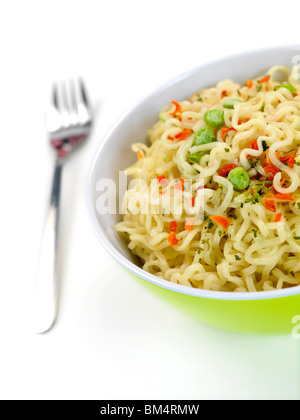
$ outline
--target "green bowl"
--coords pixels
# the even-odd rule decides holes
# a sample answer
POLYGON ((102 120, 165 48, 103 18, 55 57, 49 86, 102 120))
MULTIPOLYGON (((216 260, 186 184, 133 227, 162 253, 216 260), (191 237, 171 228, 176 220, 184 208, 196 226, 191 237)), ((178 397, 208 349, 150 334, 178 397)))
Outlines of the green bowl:
POLYGON ((145 287, 155 294, 194 318, 208 325, 229 331, 244 333, 267 334, 293 334, 297 335, 297 325, 300 321, 300 301, 299 289, 297 294, 279 297, 277 293, 273 296, 264 297, 264 294, 261 298, 250 296, 242 296, 237 299, 230 299, 227 295, 206 297, 189 295, 179 291, 174 291, 141 280, 141 277, 134 275, 136 280, 142 282, 145 287))
POLYGON ((156 122, 160 109, 172 99, 179 101, 187 98, 196 91, 202 88, 214 85, 221 80, 230 79, 242 83, 263 73, 270 67, 278 64, 291 66, 299 56, 299 46, 290 46, 254 51, 222 59, 190 71, 165 84, 132 107, 119 119, 102 140, 92 162, 87 183, 86 195, 89 218, 96 234, 102 244, 112 257, 138 281, 156 295, 206 324, 219 328, 236 332, 272 334, 276 333, 295 334, 298 329, 297 325, 300 321, 300 286, 280 290, 252 293, 237 293, 208 291, 175 284, 157 277, 141 269, 135 262, 135 258, 128 249, 127 245, 113 228, 121 218, 118 209, 120 200, 126 188, 119 172, 134 163, 135 158, 131 150, 131 144, 135 141, 146 141, 147 131, 156 122), (103 193, 107 202, 112 205, 107 210, 103 204, 103 193), (112 153, 117 149, 118 153, 112 153))

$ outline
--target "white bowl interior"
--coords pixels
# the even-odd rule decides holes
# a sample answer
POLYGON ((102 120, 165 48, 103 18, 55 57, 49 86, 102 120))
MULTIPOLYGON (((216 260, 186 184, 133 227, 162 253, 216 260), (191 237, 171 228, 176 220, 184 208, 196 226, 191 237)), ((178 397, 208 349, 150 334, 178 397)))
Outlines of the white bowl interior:
MULTIPOLYGON (((160 109, 172 100, 179 101, 188 98, 193 93, 202 88, 211 86, 225 79, 231 79, 237 82, 243 83, 248 79, 265 74, 266 70, 276 64, 291 66, 293 58, 299 54, 300 48, 293 46, 254 51, 236 56, 225 58, 192 70, 167 83, 129 109, 115 124, 102 140, 92 163, 88 179, 87 192, 87 202, 90 219, 98 237, 107 250, 125 267, 134 273, 150 282, 155 283, 163 287, 181 292, 198 296, 232 299, 237 295, 242 299, 263 298, 299 293, 300 286, 273 292, 268 292, 237 294, 225 292, 209 292, 172 284, 147 273, 136 266, 134 257, 128 249, 127 244, 121 240, 119 234, 115 231, 114 227, 121 218, 120 214, 109 214, 99 215, 96 209, 96 201, 100 194, 97 190, 98 180, 112 179, 118 187, 119 172, 135 162, 136 157, 130 148, 133 142, 147 142, 147 132, 157 120, 160 109)), ((114 194, 113 189, 109 193, 114 194)))

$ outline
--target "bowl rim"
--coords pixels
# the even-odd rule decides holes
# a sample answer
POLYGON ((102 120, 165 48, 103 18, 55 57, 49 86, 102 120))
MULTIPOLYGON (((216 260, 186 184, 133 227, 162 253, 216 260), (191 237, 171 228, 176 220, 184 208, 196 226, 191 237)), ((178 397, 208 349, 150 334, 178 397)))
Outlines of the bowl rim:
POLYGON ((168 87, 200 71, 207 66, 231 60, 265 52, 273 52, 299 48, 299 45, 285 45, 287 46, 272 47, 257 49, 225 56, 193 68, 176 76, 162 84, 155 89, 141 97, 125 110, 115 121, 100 140, 92 159, 89 169, 85 189, 85 196, 86 208, 90 222, 97 237, 104 248, 113 258, 117 262, 131 273, 148 282, 161 288, 184 295, 214 300, 237 301, 253 301, 283 298, 300 294, 300 285, 283 289, 277 290, 254 292, 243 292, 239 293, 220 291, 212 291, 203 289, 199 289, 173 283, 147 272, 129 260, 117 250, 107 238, 98 222, 95 206, 93 198, 94 192, 93 177, 97 163, 102 151, 112 134, 122 121, 127 118, 135 108, 168 87))

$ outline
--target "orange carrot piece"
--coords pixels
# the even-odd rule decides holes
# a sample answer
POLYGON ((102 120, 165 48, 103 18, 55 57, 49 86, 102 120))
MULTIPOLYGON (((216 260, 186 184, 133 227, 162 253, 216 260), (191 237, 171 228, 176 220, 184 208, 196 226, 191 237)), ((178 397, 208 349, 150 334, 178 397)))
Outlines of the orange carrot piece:
POLYGON ((288 179, 284 178, 280 181, 280 186, 282 187, 287 180, 288 179))
POLYGON ((276 204, 274 200, 270 199, 265 199, 265 206, 267 210, 274 212, 276 212, 276 204))
POLYGON ((287 156, 282 156, 280 159, 281 163, 282 161, 283 163, 288 161, 292 155, 285 155, 287 156))
POLYGON ((259 150, 258 149, 257 139, 253 140, 251 144, 251 148, 255 150, 259 150))
POLYGON ((275 193, 275 198, 279 200, 288 201, 295 201, 294 197, 290 194, 283 194, 277 193, 276 195, 275 193))
POLYGON ((235 164, 224 164, 220 170, 218 172, 219 176, 226 177, 231 170, 237 167, 237 165, 235 164))
POLYGON ((165 175, 159 175, 156 177, 159 184, 165 186, 167 185, 169 181, 167 179, 165 175))
POLYGON ((177 182, 178 183, 174 184, 174 189, 180 190, 184 191, 184 179, 180 178, 177 182))
POLYGON ((231 223, 231 220, 225 217, 226 216, 218 215, 214 215, 210 217, 210 218, 225 229, 227 229, 231 223))
POLYGON ((143 154, 139 151, 141 150, 137 150, 137 155, 138 159, 143 159, 143 154))
POLYGON ((175 221, 171 221, 169 225, 169 231, 172 232, 176 232, 177 230, 177 222, 175 221))
POLYGON ((269 82, 270 78, 269 74, 268 76, 263 77, 260 81, 260 83, 265 83, 269 82))
POLYGON ((190 132, 191 130, 187 128, 185 129, 181 132, 175 135, 175 137, 178 141, 182 141, 187 139, 186 138, 190 135, 190 132))
POLYGON ((288 167, 292 168, 293 170, 295 163, 295 156, 291 156, 289 160, 288 161, 288 167))
POLYGON ((227 96, 228 93, 227 90, 223 90, 221 93, 221 99, 227 96))
POLYGON ((232 128, 227 127, 223 127, 222 126, 221 131, 222 140, 225 141, 226 135, 231 129, 232 128))
POLYGON ((193 224, 194 224, 192 220, 187 220, 185 226, 185 230, 188 231, 192 231, 193 229, 193 224))
POLYGON ((281 213, 276 213, 278 214, 275 214, 274 218, 274 222, 277 222, 281 221, 282 215, 281 213))
MULTIPOLYGON (((269 163, 267 164, 271 163, 271 161, 269 155, 269 150, 267 150, 265 151, 266 155, 266 163, 269 163)), ((277 151, 276 153, 275 151, 275 154, 278 160, 281 160, 281 151, 277 151)))
POLYGON ((280 172, 280 171, 277 167, 272 164, 266 164, 268 165, 264 166, 264 170, 266 174, 271 173, 274 175, 278 172, 280 172))
POLYGON ((170 102, 175 106, 174 111, 170 112, 169 115, 172 116, 176 116, 174 115, 178 112, 181 112, 181 106, 178 102, 173 100, 173 101, 170 102))
POLYGON ((156 177, 159 183, 162 183, 160 182, 166 179, 165 175, 159 175, 156 177))
POLYGON ((248 80, 247 79, 246 84, 249 89, 253 87, 253 81, 252 80, 248 80))
POLYGON ((173 231, 169 234, 168 239, 168 240, 171 246, 177 245, 179 241, 177 237, 176 238, 176 233, 173 231))
POLYGON ((289 163, 288 164, 288 167, 293 168, 295 164, 295 162, 296 152, 295 155, 288 155, 281 157, 280 156, 280 161, 284 163, 285 162, 289 163))

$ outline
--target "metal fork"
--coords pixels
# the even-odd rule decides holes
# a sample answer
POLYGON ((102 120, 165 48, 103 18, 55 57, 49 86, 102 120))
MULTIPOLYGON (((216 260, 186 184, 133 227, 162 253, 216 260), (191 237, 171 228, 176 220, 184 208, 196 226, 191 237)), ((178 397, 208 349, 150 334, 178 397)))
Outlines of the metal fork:
POLYGON ((55 149, 55 164, 53 180, 50 199, 50 203, 43 235, 37 274, 34 290, 33 303, 33 318, 34 328, 37 333, 42 333, 48 331, 54 323, 57 316, 58 300, 58 256, 59 234, 59 219, 60 189, 63 165, 67 157, 87 136, 90 132, 92 125, 92 115, 83 81, 80 79, 71 79, 73 80, 59 82, 54 84, 53 88, 51 105, 47 115, 47 129, 51 146, 55 149))

